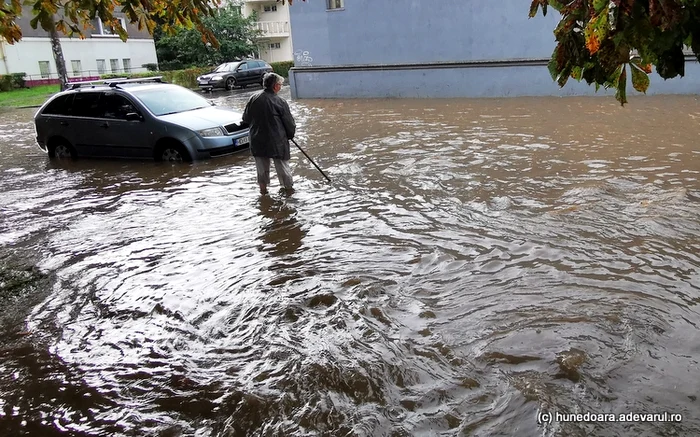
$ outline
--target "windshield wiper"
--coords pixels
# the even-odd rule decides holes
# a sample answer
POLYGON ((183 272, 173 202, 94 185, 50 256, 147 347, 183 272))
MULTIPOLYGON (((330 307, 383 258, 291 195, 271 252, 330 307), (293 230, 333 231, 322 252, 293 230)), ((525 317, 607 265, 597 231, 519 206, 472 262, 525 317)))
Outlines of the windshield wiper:
POLYGON ((209 107, 210 106, 200 106, 202 107, 198 107, 190 108, 182 110, 170 112, 162 114, 160 114, 161 116, 168 115, 185 112, 201 109, 209 107))

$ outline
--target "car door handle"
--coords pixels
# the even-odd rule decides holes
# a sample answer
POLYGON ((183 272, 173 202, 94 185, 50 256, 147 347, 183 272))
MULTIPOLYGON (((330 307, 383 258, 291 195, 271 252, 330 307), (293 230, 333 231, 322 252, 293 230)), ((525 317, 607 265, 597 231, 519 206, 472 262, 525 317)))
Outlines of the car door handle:
POLYGON ((109 123, 105 122, 101 124, 100 127, 105 128, 109 128, 109 123))

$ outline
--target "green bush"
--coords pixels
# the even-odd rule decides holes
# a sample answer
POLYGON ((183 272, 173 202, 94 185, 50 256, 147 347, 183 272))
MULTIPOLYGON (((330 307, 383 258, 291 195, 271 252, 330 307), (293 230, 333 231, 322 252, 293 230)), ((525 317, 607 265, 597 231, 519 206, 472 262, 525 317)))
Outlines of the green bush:
POLYGON ((168 82, 173 83, 190 88, 198 88, 196 78, 201 75, 211 71, 214 67, 194 67, 182 70, 164 71, 158 72, 164 76, 164 80, 168 82))
POLYGON ((26 73, 22 72, 20 73, 14 73, 10 76, 12 76, 12 82, 14 87, 17 88, 26 88, 26 73))
POLYGON ((142 64, 142 67, 145 68, 149 71, 158 71, 158 64, 154 63, 149 63, 145 64, 142 64))
POLYGON ((26 88, 25 73, 14 73, 7 75, 0 75, 0 92, 6 92, 16 88, 26 88))
POLYGON ((0 91, 5 92, 10 91, 13 87, 12 80, 12 76, 10 75, 0 75, 0 91))
POLYGON ((285 78, 288 78, 289 71, 294 65, 294 61, 284 61, 280 62, 269 63, 272 67, 274 72, 285 78))
POLYGON ((129 78, 140 78, 147 77, 162 76, 165 82, 177 84, 189 88, 197 88, 198 86, 196 80, 198 76, 211 71, 214 67, 195 67, 183 70, 163 71, 152 71, 139 73, 125 74, 106 74, 100 75, 100 79, 129 78))

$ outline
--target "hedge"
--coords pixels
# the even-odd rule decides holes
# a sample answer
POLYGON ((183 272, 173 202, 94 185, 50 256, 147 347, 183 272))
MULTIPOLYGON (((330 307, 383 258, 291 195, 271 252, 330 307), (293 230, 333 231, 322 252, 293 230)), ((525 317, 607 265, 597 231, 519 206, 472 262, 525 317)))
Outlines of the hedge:
POLYGON ((294 65, 294 61, 284 61, 280 62, 269 63, 272 67, 274 72, 285 78, 288 78, 289 71, 294 65))
POLYGON ((26 87, 26 81, 25 79, 26 73, 14 73, 7 75, 0 75, 0 91, 9 91, 13 89, 26 87))
MULTIPOLYGON (((209 67, 194 67, 183 70, 161 71, 151 71, 139 73, 125 74, 104 74, 99 77, 102 79, 125 78, 137 78, 157 76, 163 76, 163 80, 167 82, 176 84, 193 89, 198 87, 196 79, 199 76, 212 71, 215 67, 210 65, 209 67)), ((288 77, 289 69, 294 65, 293 61, 280 62, 270 63, 274 72, 286 78, 288 77)))
POLYGON ((129 74, 105 74, 100 76, 101 79, 124 78, 137 78, 159 76, 163 76, 163 80, 167 82, 172 83, 193 89, 197 87, 196 77, 211 71, 215 67, 195 67, 183 70, 165 71, 153 71, 129 74))

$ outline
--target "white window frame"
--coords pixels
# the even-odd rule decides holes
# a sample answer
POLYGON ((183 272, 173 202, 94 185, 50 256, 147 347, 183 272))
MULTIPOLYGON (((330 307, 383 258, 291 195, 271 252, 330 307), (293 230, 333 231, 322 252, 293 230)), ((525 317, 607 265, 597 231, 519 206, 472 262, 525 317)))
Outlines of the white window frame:
POLYGON ((275 5, 264 5, 263 8, 263 12, 276 12, 277 10, 277 6, 275 5))
POLYGON ((71 60, 71 68, 73 76, 74 77, 78 77, 82 76, 82 71, 81 60, 71 60))
POLYGON ((123 58, 122 60, 122 64, 124 72, 126 73, 130 73, 132 69, 131 63, 131 59, 129 58, 123 58))
POLYGON ((343 10, 344 8, 344 0, 326 0, 327 11, 343 10))
MULTIPOLYGON (((106 26, 104 26, 102 20, 97 16, 97 30, 96 28, 97 33, 93 36, 114 37, 118 37, 118 34, 114 33, 106 26)), ((120 21, 121 26, 126 30, 126 22, 125 18, 121 17, 114 17, 120 21)))
POLYGON ((272 50, 281 49, 281 44, 280 42, 276 42, 274 43, 270 43, 269 45, 269 49, 272 50))
POLYGON ((50 78, 51 74, 50 65, 51 67, 50 61, 38 61, 39 65, 39 68, 41 77, 45 79, 50 78), (43 66, 47 67, 44 69, 41 67, 43 66))
POLYGON ((96 62, 97 66, 98 74, 106 74, 107 70, 106 69, 106 60, 104 59, 97 59, 96 62), (102 68, 99 67, 101 66, 102 68))
POLYGON ((114 74, 114 73, 118 73, 120 72, 120 68, 119 59, 117 58, 114 58, 110 59, 110 72, 114 74))

